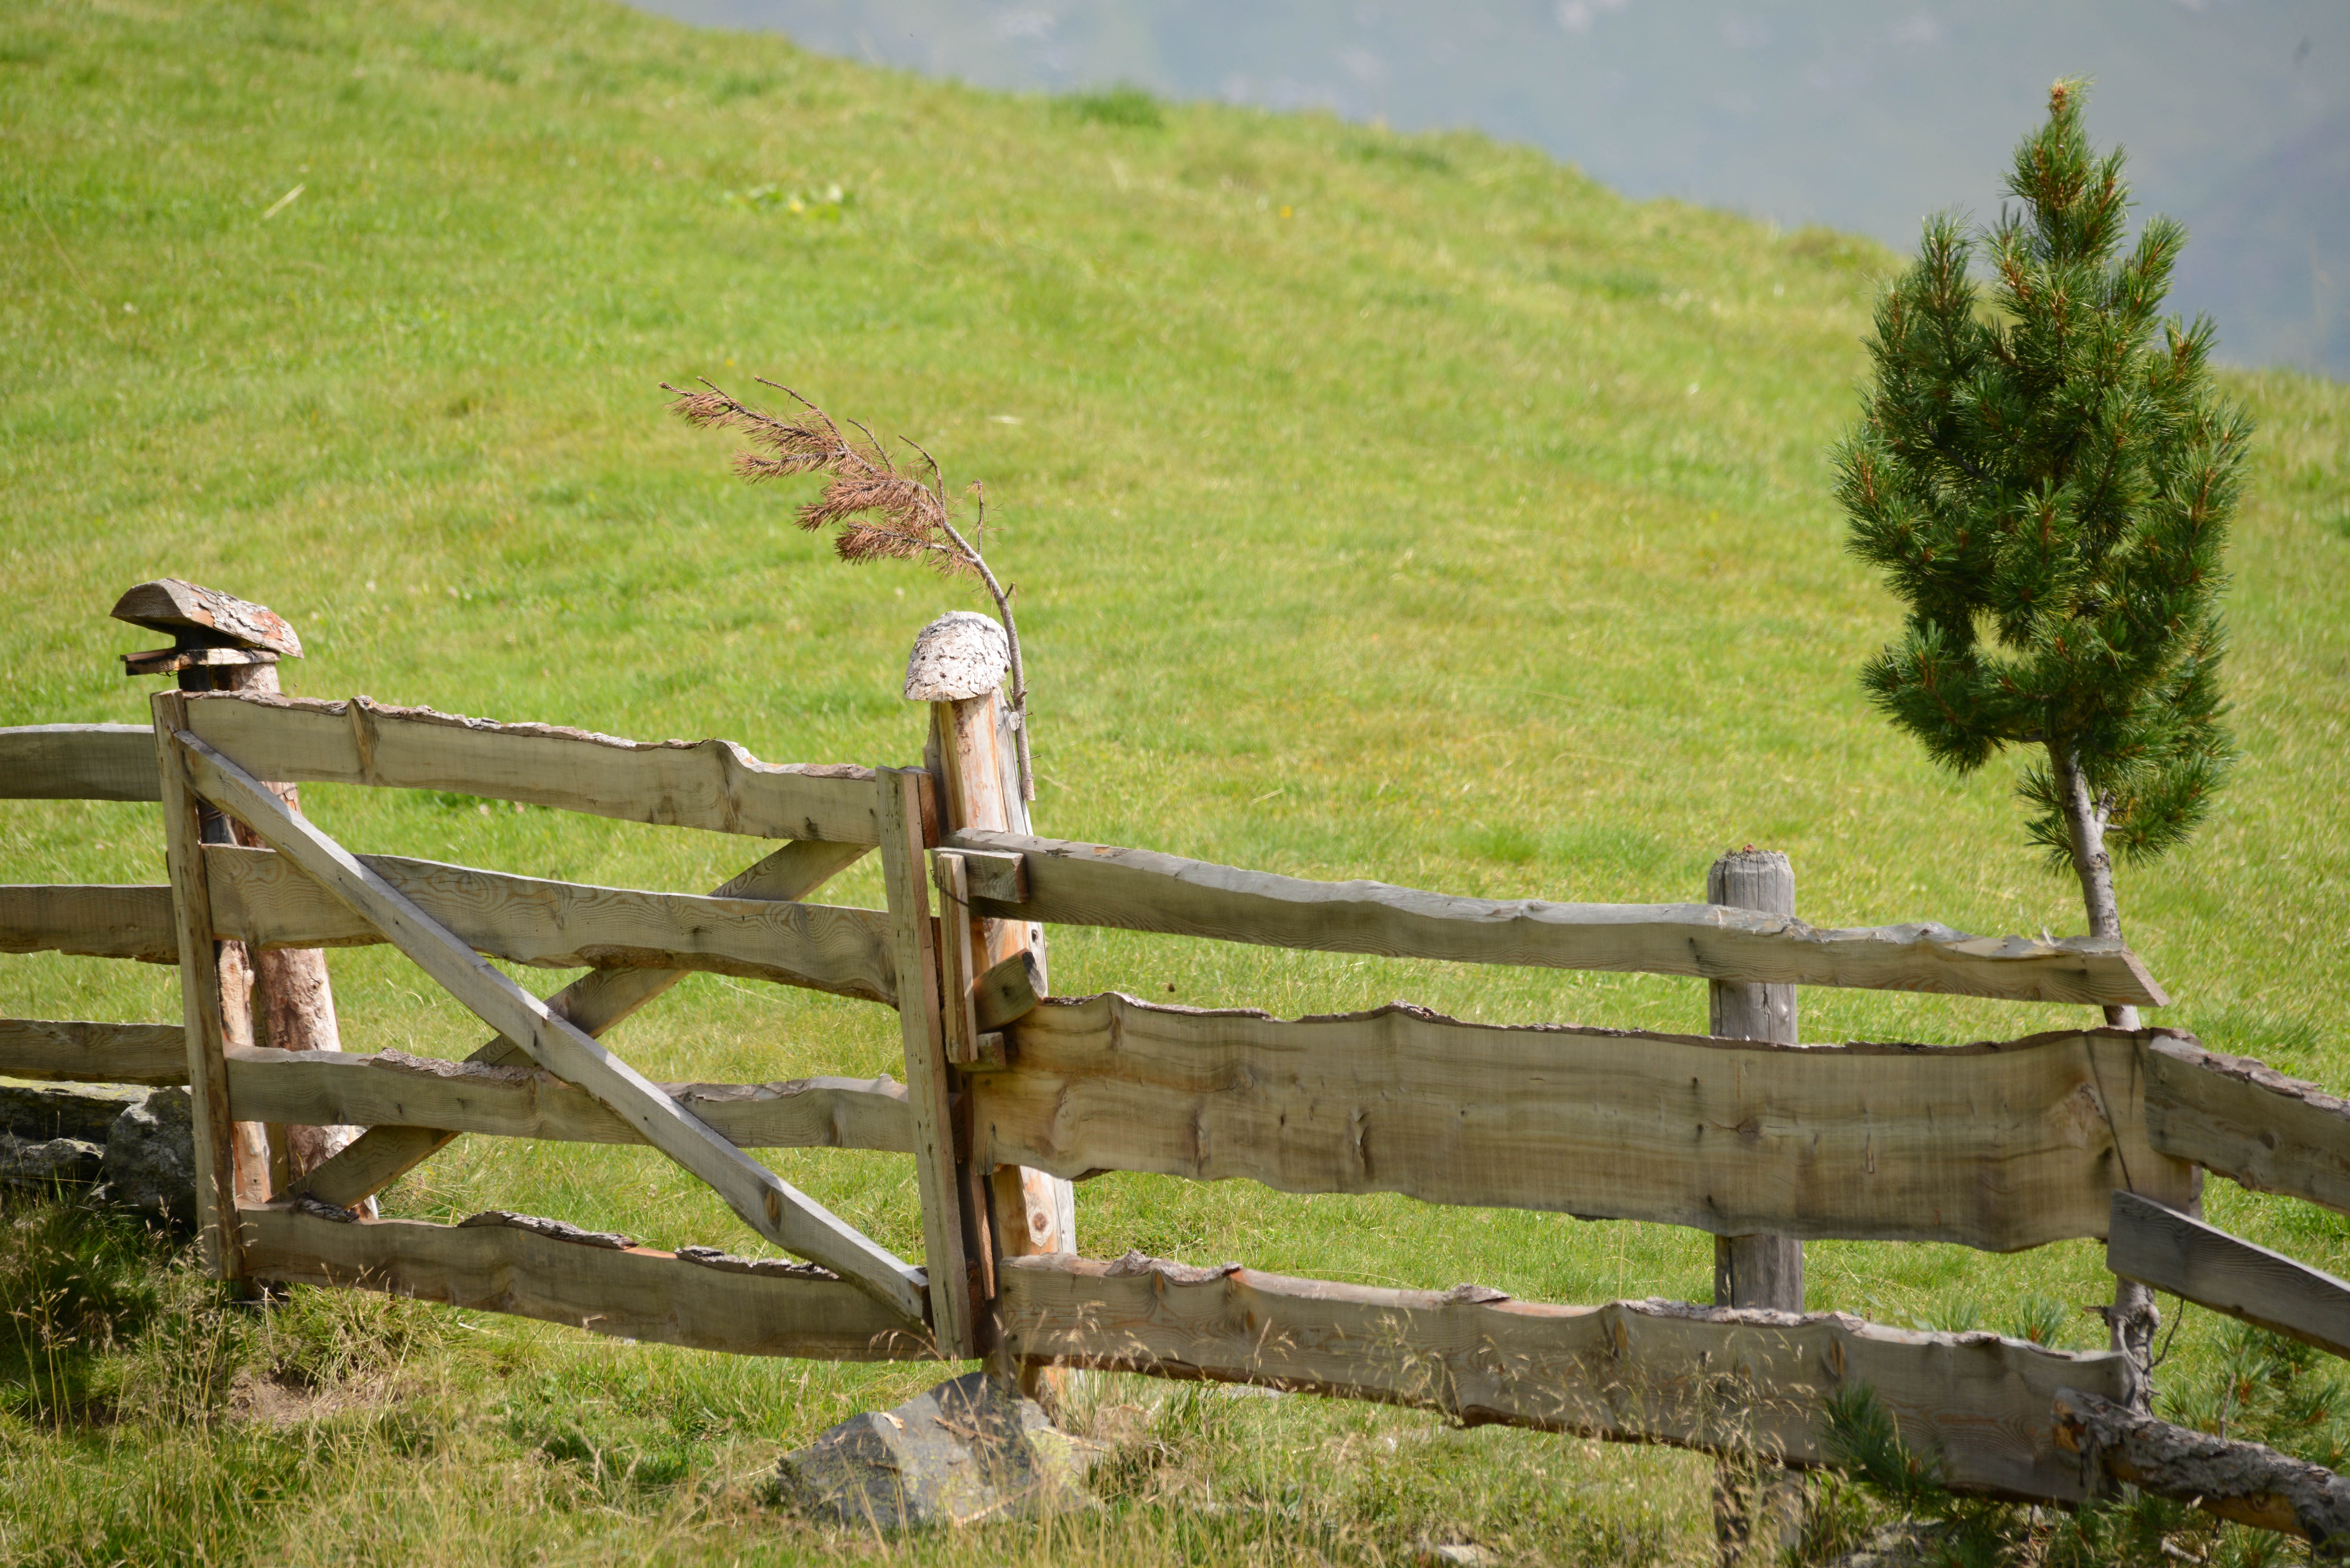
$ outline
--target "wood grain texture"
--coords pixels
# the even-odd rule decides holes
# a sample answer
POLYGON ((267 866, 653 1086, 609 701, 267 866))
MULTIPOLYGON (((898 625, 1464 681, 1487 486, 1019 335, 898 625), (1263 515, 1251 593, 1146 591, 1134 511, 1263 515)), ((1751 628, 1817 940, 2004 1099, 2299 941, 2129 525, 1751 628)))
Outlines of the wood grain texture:
POLYGON ((254 1173, 238 1168, 246 1146, 237 1134, 231 1111, 224 1058, 228 1025, 202 851, 203 805, 187 769, 188 754, 177 739, 187 700, 180 691, 162 691, 151 696, 154 724, 150 741, 155 750, 182 1007, 183 1042, 191 1095, 193 1179, 200 1252, 209 1272, 230 1282, 246 1277, 235 1220, 238 1203, 254 1173))
POLYGON ((2350 1214, 2350 1104, 2311 1083, 2281 1075, 2255 1060, 2210 1052, 2189 1036, 2161 1030, 2151 1038, 2148 1057, 2147 1119, 2149 1135, 2158 1147, 2176 1158, 2192 1160, 2252 1190, 2282 1193, 2350 1214))
POLYGON ((45 951, 173 964, 179 957, 169 884, 135 885, 0 885, 0 952, 21 953, 45 951))
POLYGON ((293 782, 332 782, 453 791, 643 822, 762 836, 871 844, 874 838, 869 769, 769 764, 726 741, 636 742, 553 725, 504 724, 356 699, 345 701, 213 695, 191 701, 191 731, 257 776, 293 782))
MULTIPOLYGON (((894 1004, 895 983, 886 917, 880 911, 788 902, 647 892, 523 877, 402 857, 361 855, 357 859, 478 951, 536 968, 628 968, 720 972, 894 1004)), ((267 849, 207 848, 215 929, 262 949, 366 945, 385 940, 381 934, 292 864, 267 849)))
POLYGON ((978 1353, 964 1232, 964 1199, 958 1178, 938 970, 926 877, 922 794, 930 780, 920 770, 877 769, 877 815, 881 826, 879 848, 891 921, 899 993, 905 1001, 899 1010, 929 1278, 930 1318, 941 1353, 949 1359, 968 1359, 978 1353))
POLYGON ((1979 938, 1935 924, 1821 930, 1794 919, 1707 905, 1595 905, 1459 898, 1364 881, 1320 882, 1225 867, 1149 851, 969 830, 948 836, 948 847, 1021 852, 1031 894, 1021 905, 980 901, 983 912, 1049 923, 1115 927, 1286 947, 1476 962, 1689 975, 1717 980, 1901 990, 2043 1002, 2164 1003, 2168 999, 2126 945, 2105 939, 1979 938))
POLYGON ((2108 1268, 2116 1273, 2345 1357, 2350 1357, 2350 1282, 2230 1235, 2193 1218, 2127 1192, 2116 1191, 2107 1246, 2108 1268))
POLYGON ((140 626, 183 634, 180 639, 192 644, 257 649, 288 657, 302 657, 303 649, 296 629, 269 607, 175 577, 138 584, 124 593, 109 613, 111 618, 140 626))
POLYGON ((447 1226, 401 1220, 338 1221, 311 1211, 274 1206, 245 1208, 240 1215, 247 1254, 256 1278, 291 1282, 364 1288, 478 1310, 500 1312, 634 1339, 737 1354, 851 1361, 917 1358, 935 1353, 894 1314, 844 1282, 801 1270, 744 1272, 648 1248, 598 1246, 510 1224, 447 1226))
POLYGON ((172 1085, 189 1082, 184 1024, 102 1023, 0 1018, 0 1076, 33 1080, 172 1085))
POLYGON ((151 730, 144 726, 105 724, 57 724, 0 728, 0 798, 153 801, 160 799, 151 730))
POLYGON ((1659 1302, 1568 1307, 1520 1303, 1477 1285, 1443 1292, 1392 1290, 1291 1278, 1239 1268, 1185 1268, 1131 1254, 1113 1263, 1060 1255, 1007 1259, 1001 1269, 1007 1337, 1021 1355, 1074 1365, 1297 1389, 1434 1409, 1465 1424, 1500 1423, 1718 1451, 1755 1450, 1800 1467, 1826 1460, 1823 1398, 1864 1384, 1874 1389, 1912 1448, 1939 1455, 1951 1485, 1969 1491, 2067 1501, 2083 1497, 2079 1462, 2055 1447, 2051 1401, 2061 1387, 2117 1392, 2124 1374, 2110 1354, 2072 1355, 1983 1334, 1926 1334, 1879 1327, 1848 1316, 1706 1308, 1659 1302))
MULTIPOLYGON (((376 1127, 292 1189, 339 1207, 350 1207, 379 1191, 461 1136, 458 1132, 419 1127, 376 1127)), ((681 970, 598 970, 547 997, 547 1007, 592 1036, 609 1032, 685 977, 681 970)), ((816 841, 796 841, 782 846, 714 890, 715 897, 780 900, 804 897, 868 852, 865 847, 816 841)), ((501 1034, 480 1046, 468 1060, 494 1066, 528 1064, 528 1054, 501 1034)))
POLYGON ((1242 1178, 1295 1193, 1394 1191, 1440 1203, 1534 1209, 1690 1226, 1718 1234, 1954 1241, 2000 1252, 2106 1232, 2112 1189, 2126 1185, 2183 1207, 2198 1191, 2193 1168, 2156 1153, 2143 1127, 2142 1038, 2100 1030, 1955 1048, 1866 1044, 1812 1048, 1555 1026, 1508 1028, 1470 1024, 1399 1004, 1358 1015, 1279 1021, 1259 1013, 1158 1007, 1116 994, 1045 1001, 1010 1029, 1014 1067, 966 1079, 973 1099, 974 1158, 1075 1176, 1110 1168, 1212 1180, 1242 1178))
POLYGON ((833 1270, 917 1323, 923 1314, 920 1274, 726 1141, 588 1035, 524 991, 307 821, 292 814, 265 786, 191 732, 177 733, 192 784, 363 915, 450 994, 551 1071, 579 1085, 644 1134, 646 1140, 711 1187, 739 1215, 767 1240, 833 1270))
MULTIPOLYGON (((240 1116, 268 1121, 404 1127, 567 1142, 643 1144, 644 1135, 578 1087, 540 1068, 431 1060, 390 1050, 370 1055, 247 1048, 226 1053, 232 1099, 240 1116)), ((903 1088, 890 1080, 822 1077, 758 1085, 663 1084, 655 1086, 740 1147, 834 1147, 912 1152, 911 1126, 903 1088)))
MULTIPOLYGON (((1716 1237, 1714 1305, 1802 1312, 1805 1304, 1804 1251, 1799 1239, 1768 1234, 1716 1237)), ((1798 987, 1717 980, 1709 982, 1709 1034, 1721 1038, 1765 1041, 1791 1045, 1800 1043, 1798 987)), ((1706 893, 1709 903, 1790 918, 1795 913, 1795 885, 1792 864, 1783 853, 1748 848, 1721 856, 1708 869, 1706 893)), ((1743 1521, 1721 1519, 1742 1540, 1743 1521)))

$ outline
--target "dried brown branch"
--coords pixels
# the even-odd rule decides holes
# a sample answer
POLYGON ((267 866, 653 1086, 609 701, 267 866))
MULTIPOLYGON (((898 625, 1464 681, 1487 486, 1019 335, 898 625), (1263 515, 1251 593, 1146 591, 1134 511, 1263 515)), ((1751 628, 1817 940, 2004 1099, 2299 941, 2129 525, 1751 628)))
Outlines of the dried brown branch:
POLYGON ((1011 704, 1024 798, 1035 798, 1026 718, 1024 670, 1010 589, 1000 583, 984 557, 985 498, 983 486, 972 485, 975 516, 968 537, 958 526, 941 466, 927 449, 908 440, 930 475, 900 470, 875 432, 855 420, 848 422, 863 440, 851 440, 822 409, 787 386, 761 378, 761 383, 783 392, 799 405, 799 412, 783 418, 752 408, 705 379, 700 391, 660 384, 675 397, 671 410, 698 427, 738 431, 764 451, 739 452, 733 463, 736 475, 751 483, 809 473, 826 474, 827 483, 816 500, 799 509, 798 523, 812 533, 832 528, 835 552, 846 562, 888 559, 920 561, 948 576, 977 578, 993 598, 1006 633, 1010 659, 1011 704))

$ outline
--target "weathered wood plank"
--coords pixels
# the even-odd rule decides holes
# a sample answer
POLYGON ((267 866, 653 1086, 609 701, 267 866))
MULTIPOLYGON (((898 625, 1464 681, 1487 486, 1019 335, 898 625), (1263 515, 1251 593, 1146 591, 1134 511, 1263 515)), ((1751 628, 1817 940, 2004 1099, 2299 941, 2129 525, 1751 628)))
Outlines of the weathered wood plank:
POLYGON ((1208 1180, 1243 1178, 1292 1192, 1399 1192, 1433 1202, 1533 1209, 1690 1226, 1719 1234, 1954 1241, 2000 1252, 2106 1232, 2111 1190, 2125 1185, 2182 1206, 2197 1194, 2194 1168, 2156 1152, 2143 1128, 2141 1038, 2101 1030, 1953 1048, 1871 1044, 1813 1047, 1552 1026, 1484 1027, 1398 1004, 1359 1014, 1280 1022, 1260 1013, 1164 1008, 1116 995, 1045 1001, 1011 1028, 1012 1068, 970 1075, 975 1158, 1076 1176, 1106 1168, 1208 1180))
POLYGON ((729 1143, 590 1037, 524 991, 307 821, 291 813, 265 786, 191 732, 178 733, 192 784, 368 919, 449 993, 550 1070, 579 1085, 642 1131, 648 1142, 702 1180, 763 1237, 834 1271, 918 1324, 924 1315, 921 1275, 729 1143))
POLYGON ((1132 1255, 1112 1263, 1055 1254, 1003 1261, 1001 1289, 1007 1342, 1022 1355, 1171 1377, 1240 1382, 1436 1409, 1466 1424, 1500 1423, 1718 1451, 1753 1450, 1805 1468, 1827 1460, 1824 1398, 1863 1384, 1874 1389, 1911 1448, 1938 1455, 1952 1485, 1964 1490, 2064 1501, 2084 1496, 2079 1461, 2055 1448, 2051 1403, 2061 1387, 2117 1394, 2124 1377, 2119 1356, 2057 1352, 1986 1334, 1926 1334, 1880 1327, 1848 1316, 1703 1308, 1657 1301, 1568 1307, 1522 1303, 1474 1285, 1441 1292, 1392 1290, 1291 1278, 1239 1268, 1191 1269, 1132 1255))
MULTIPOLYGON (((0 885, 0 952, 21 953, 43 951, 175 964, 179 954, 172 918, 172 889, 168 884, 131 885, 0 885)), ((154 744, 151 735, 145 741, 151 754, 154 744)))
MULTIPOLYGON (((643 1134, 576 1085, 536 1067, 438 1061, 391 1051, 368 1055, 244 1048, 226 1053, 232 1099, 240 1116, 267 1121, 403 1127, 567 1142, 643 1144, 643 1134)), ((905 1090, 891 1080, 821 1077, 758 1085, 667 1084, 655 1085, 738 1147, 838 1147, 911 1153, 913 1145, 905 1090)))
POLYGON ((56 724, 0 728, 0 798, 156 801, 160 796, 151 730, 147 726, 100 723, 95 724, 56 724))
POLYGON ((401 1220, 338 1221, 313 1211, 274 1206, 244 1208, 239 1214, 255 1277, 280 1282, 365 1288, 472 1309, 504 1313, 634 1339, 737 1354, 851 1361, 917 1358, 935 1353, 888 1309, 847 1282, 803 1267, 718 1259, 706 1262, 649 1248, 589 1244, 510 1224, 441 1225, 401 1220))
POLYGON ((62 1081, 172 1085, 189 1082, 183 1024, 101 1023, 0 1018, 0 1076, 42 1081, 62 1081))
POLYGON ((2190 1037, 2164 1030, 2152 1036, 2148 1052, 2147 1124, 2155 1146, 2175 1158, 2192 1160, 2252 1190, 2282 1193, 2350 1214, 2350 1104, 2316 1085, 2277 1073, 2256 1060, 2209 1052, 2190 1037))
POLYGON ((227 1019, 202 851, 203 807, 188 772, 189 755, 177 738, 185 713, 185 693, 163 691, 151 696, 154 723, 150 739, 154 749, 163 817, 170 897, 182 1002, 183 1041, 191 1095, 193 1179, 200 1252, 213 1275, 232 1282, 246 1277, 235 1217, 240 1199, 266 1197, 266 1170, 253 1171, 250 1141, 239 1137, 231 1111, 224 1061, 227 1019))
POLYGON ((899 993, 905 1001, 899 1010, 920 1202, 932 1323, 942 1355, 965 1360, 978 1354, 957 1163, 933 932, 924 870, 924 814, 921 794, 929 777, 917 770, 878 769, 877 814, 880 826, 879 847, 891 920, 899 993))
POLYGON ((329 782, 454 791, 638 821, 778 838, 819 839, 869 845, 875 841, 870 769, 765 763, 727 741, 637 742, 559 726, 497 723, 421 709, 382 706, 362 697, 342 701, 222 695, 191 701, 191 731, 256 775, 292 783, 329 782))
MULTIPOLYGON (((479 951, 532 966, 654 969, 720 972, 895 1003, 887 916, 878 910, 785 902, 648 892, 535 878, 401 857, 360 855, 358 860, 479 951)), ((368 945, 386 939, 296 867, 270 850, 208 846, 215 929, 261 949, 368 945)))
POLYGON ((2108 1266, 2113 1272, 2345 1357, 2350 1357, 2350 1283, 2127 1191, 2116 1191, 2107 1246, 2108 1266))
POLYGON ((1475 962, 1688 975, 1715 980, 1901 990, 2043 1002, 2164 1003, 2168 999, 2127 947, 2107 939, 1979 938, 1935 924, 1821 930, 1794 919, 1711 905, 1598 905, 1459 898, 1365 881, 1319 882, 1226 867, 1146 851, 969 829, 947 836, 946 847, 1022 853, 1030 891, 1024 903, 977 899, 983 913, 1053 923, 1114 927, 1295 948, 1475 962))
MULTIPOLYGON (((457 1132, 421 1127, 377 1127, 293 1188, 335 1206, 350 1207, 375 1194, 462 1135, 457 1132)), ((590 1035, 604 1035, 684 978, 684 971, 626 969, 596 971, 547 997, 548 1007, 590 1035)), ((784 845, 714 890, 715 897, 778 900, 803 898, 869 851, 864 847, 816 841, 795 841, 784 845)), ((499 1035, 477 1049, 468 1061, 494 1066, 527 1064, 532 1059, 521 1047, 499 1035)))

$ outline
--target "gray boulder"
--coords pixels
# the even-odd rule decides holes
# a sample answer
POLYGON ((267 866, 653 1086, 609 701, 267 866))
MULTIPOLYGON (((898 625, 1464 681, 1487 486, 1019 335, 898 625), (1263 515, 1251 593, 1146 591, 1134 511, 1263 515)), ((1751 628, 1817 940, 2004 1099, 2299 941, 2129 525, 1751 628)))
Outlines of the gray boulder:
POLYGON ((104 1149, 93 1141, 68 1137, 33 1139, 0 1131, 0 1185, 56 1190, 64 1188, 84 1189, 99 1178, 104 1149))
POLYGON ((118 1116, 108 1133, 100 1172, 103 1197, 150 1217, 192 1228, 196 1214, 192 1102, 186 1087, 155 1089, 118 1116))
POLYGON ((1036 1515, 1086 1504, 1085 1477, 1107 1448, 1055 1430, 1039 1405, 981 1372, 942 1384, 889 1411, 858 1414, 780 1461, 779 1488, 785 1501, 807 1515, 857 1527, 891 1532, 930 1524, 967 1524, 992 1518, 1036 1515))
POLYGON ((59 1085, 0 1083, 0 1131, 34 1142, 65 1138, 102 1145, 115 1121, 128 1106, 144 1101, 148 1090, 124 1085, 59 1085))

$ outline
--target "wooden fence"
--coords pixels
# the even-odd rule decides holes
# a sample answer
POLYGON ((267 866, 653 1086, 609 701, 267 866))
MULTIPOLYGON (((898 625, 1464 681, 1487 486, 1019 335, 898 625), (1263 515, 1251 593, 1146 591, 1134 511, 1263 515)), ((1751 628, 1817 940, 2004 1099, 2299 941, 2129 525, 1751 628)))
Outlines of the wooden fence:
POLYGON ((1456 1417, 1821 1463, 1828 1396, 1866 1385, 1957 1488, 2070 1503, 2106 1483, 2077 1452, 2080 1408, 2131 1395, 2124 1355, 2067 1353, 1991 1334, 1911 1333, 1848 1317, 1641 1302, 1539 1306, 1479 1288, 1401 1292, 1077 1251, 1070 1180, 1110 1169, 1672 1223, 1720 1235, 1955 1241, 1996 1252, 2101 1237, 2118 1273, 2350 1355, 2350 1287, 2199 1222, 2202 1173, 2350 1212, 2350 1106, 2176 1032, 2069 1028, 1960 1048, 1786 1044, 1582 1028, 1475 1025, 1409 1006, 1306 1020, 1048 993, 1043 928, 1084 924, 1326 951, 1977 995, 2028 1002, 2159 1004, 2168 999, 2130 950, 2111 940, 1973 937, 1932 923, 1833 930, 1723 905, 1587 905, 1455 898, 1367 882, 1318 882, 1032 834, 1009 769, 1009 722, 992 686, 932 702, 930 760, 920 769, 769 765, 727 742, 643 744, 550 725, 497 723, 375 703, 192 691, 157 695, 152 726, 56 725, 0 732, 0 795, 161 803, 170 883, 138 887, 0 887, 0 946, 178 964, 184 1004, 179 1023, 0 1021, 0 1075, 192 1086, 204 1254, 224 1277, 372 1288, 709 1350, 839 1359, 985 1356, 1006 1367, 1105 1366, 1424 1406, 1456 1417), (587 886, 346 849, 272 789, 307 781, 444 791, 785 843, 705 897, 587 886), (362 1201, 463 1134, 653 1146, 714 1189, 759 1237, 806 1262, 749 1261, 709 1247, 666 1252, 545 1219, 493 1211, 454 1226, 366 1217, 362 1201), (906 1078, 685 1085, 649 1082, 598 1038, 692 971, 816 989, 899 1011, 906 1078), (258 950, 393 944, 493 1032, 463 1063, 244 1045, 219 977, 224 943, 258 950), (899 1260, 743 1151, 803 1146, 910 1154, 923 1200, 924 1262, 899 1260), (237 1124, 372 1128, 313 1170, 271 1173, 237 1124), (884 910, 808 902, 827 877, 878 848, 888 894, 884 910), (542 1000, 483 958, 591 971, 542 1000), (204 842, 207 807, 242 825, 241 842, 204 842))

